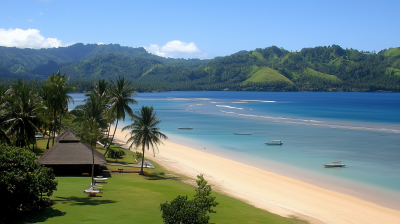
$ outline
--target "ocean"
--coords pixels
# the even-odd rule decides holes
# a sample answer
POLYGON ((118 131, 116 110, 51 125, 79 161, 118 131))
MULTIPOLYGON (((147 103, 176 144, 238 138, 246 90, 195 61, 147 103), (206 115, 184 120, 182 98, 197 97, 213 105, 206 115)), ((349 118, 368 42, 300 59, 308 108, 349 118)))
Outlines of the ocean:
MULTIPOLYGON (((221 91, 202 91, 198 92, 139 93, 135 98, 139 105, 130 105, 135 112, 143 105, 153 107, 161 119, 160 131, 166 134, 171 141, 262 169, 304 181, 328 189, 337 191, 375 202, 388 207, 400 209, 400 93, 317 92, 243 92, 221 91), (323 164, 341 161, 346 164, 346 168, 324 168, 323 164), (281 140, 284 145, 265 145, 272 140, 281 140), (180 127, 191 127, 194 129, 177 129, 180 127), (247 135, 236 135, 232 133, 241 133, 247 135)), ((84 94, 71 94, 77 104, 81 104, 84 94)), ((128 117, 117 126, 121 128, 131 122, 128 117)))

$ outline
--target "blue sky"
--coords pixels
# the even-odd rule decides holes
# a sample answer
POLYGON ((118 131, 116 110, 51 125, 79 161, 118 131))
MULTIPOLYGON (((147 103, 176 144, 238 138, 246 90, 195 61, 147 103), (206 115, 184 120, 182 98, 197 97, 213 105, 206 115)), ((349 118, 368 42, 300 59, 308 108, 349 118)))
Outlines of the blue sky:
POLYGON ((322 0, 316 1, 254 1, 250 0, 236 1, 164 1, 83 1, 67 1, 51 0, 47 1, 21 0, 8 1, 0 0, 0 46, 10 46, 34 48, 66 46, 75 43, 110 43, 133 47, 145 47, 149 52, 167 57, 200 58, 210 58, 229 55, 241 50, 252 50, 273 45, 295 51, 306 47, 325 46, 335 44, 348 48, 370 51, 400 46, 400 19, 399 15, 400 1, 358 1, 346 0, 326 1, 322 0))

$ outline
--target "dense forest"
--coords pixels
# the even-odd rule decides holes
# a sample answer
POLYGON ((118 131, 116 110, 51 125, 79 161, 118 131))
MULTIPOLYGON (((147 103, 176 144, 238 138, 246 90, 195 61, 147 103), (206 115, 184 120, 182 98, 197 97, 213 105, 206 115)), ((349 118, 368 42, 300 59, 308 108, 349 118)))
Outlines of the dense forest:
POLYGON ((304 48, 299 52, 292 52, 273 46, 248 51, 244 50, 228 56, 215 58, 210 60, 165 58, 148 53, 144 48, 123 47, 117 44, 102 45, 92 44, 75 44, 71 46, 46 49, 23 49, 7 47, 0 47, 0 81, 7 86, 12 83, 14 78, 23 78, 31 87, 40 88, 43 84, 45 79, 60 70, 62 74, 66 74, 71 85, 76 87, 76 91, 87 91, 94 81, 101 79, 115 79, 118 75, 134 82, 134 86, 139 92, 154 91, 212 90, 263 91, 400 91, 400 48, 385 49, 379 52, 359 51, 355 49, 344 49, 337 45, 308 48, 304 48))

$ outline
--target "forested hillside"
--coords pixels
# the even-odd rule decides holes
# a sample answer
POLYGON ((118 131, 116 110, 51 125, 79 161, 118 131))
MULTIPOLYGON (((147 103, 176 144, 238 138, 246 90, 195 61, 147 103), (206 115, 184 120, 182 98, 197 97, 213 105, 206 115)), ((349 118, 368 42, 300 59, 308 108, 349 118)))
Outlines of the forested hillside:
MULTIPOLYGON (((67 47, 37 50, 0 47, 0 77, 5 82, 11 82, 3 78, 44 79, 60 70, 74 83, 78 90, 86 90, 92 81, 102 78, 113 79, 117 76, 123 76, 134 81, 136 88, 140 91, 217 90, 297 91, 400 91, 400 48, 385 49, 377 53, 360 51, 353 49, 344 49, 337 45, 309 48, 304 48, 299 52, 290 52, 284 49, 273 46, 262 49, 258 48, 251 51, 241 51, 226 57, 219 57, 209 60, 164 58, 149 53, 143 48, 122 47, 118 45, 77 44, 67 47)), ((31 81, 36 85, 40 85, 40 81, 31 81)))

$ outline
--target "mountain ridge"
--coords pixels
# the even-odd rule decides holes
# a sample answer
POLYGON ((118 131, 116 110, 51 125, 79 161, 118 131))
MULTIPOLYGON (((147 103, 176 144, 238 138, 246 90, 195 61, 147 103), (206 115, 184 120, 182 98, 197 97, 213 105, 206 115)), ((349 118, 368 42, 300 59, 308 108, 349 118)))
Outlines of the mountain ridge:
POLYGON ((344 49, 337 45, 309 48, 304 48, 298 52, 290 52, 284 49, 273 46, 248 51, 243 50, 227 56, 204 60, 196 59, 179 59, 165 58, 149 53, 142 47, 137 48, 123 47, 118 44, 101 45, 93 44, 75 44, 68 47, 43 49, 38 50, 0 47, 0 78, 14 78, 37 79, 42 80, 59 70, 64 73, 72 80, 81 80, 114 79, 118 74, 132 80, 139 85, 148 86, 145 91, 196 90, 219 90, 223 89, 238 90, 289 91, 400 91, 400 47, 385 49, 377 53, 352 49, 344 49), (259 69, 254 72, 255 67, 259 69))

